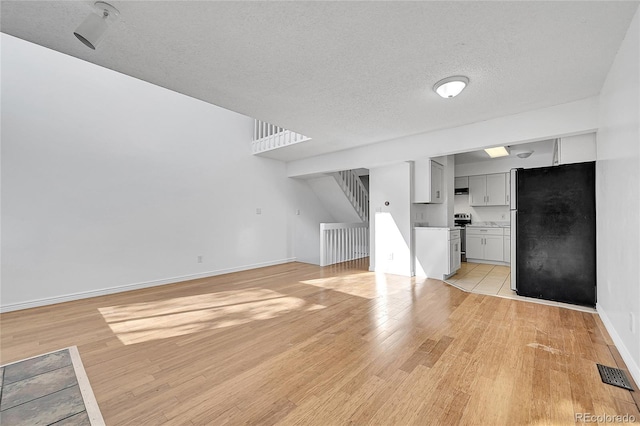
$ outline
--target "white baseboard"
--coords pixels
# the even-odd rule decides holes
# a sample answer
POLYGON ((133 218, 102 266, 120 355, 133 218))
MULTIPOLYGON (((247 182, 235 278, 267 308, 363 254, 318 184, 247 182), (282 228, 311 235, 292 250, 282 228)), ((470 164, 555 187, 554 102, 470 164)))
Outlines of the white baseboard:
POLYGON ((181 276, 111 287, 103 289, 87 291, 40 299, 23 302, 4 305, 0 306, 0 313, 8 312, 65 302, 134 290, 151 287, 169 284, 190 280, 215 276, 225 274, 281 264, 292 262, 296 260, 296 257, 241 266, 237 267, 181 276))
POLYGON ((596 304, 596 309, 603 323, 614 343, 625 363, 628 370, 637 384, 640 384, 640 368, 625 345, 623 340, 617 332, 603 307, 599 304, 596 304))
POLYGON ((472 263, 487 264, 502 266, 510 266, 510 262, 498 261, 493 261, 481 259, 466 258, 466 262, 472 263))

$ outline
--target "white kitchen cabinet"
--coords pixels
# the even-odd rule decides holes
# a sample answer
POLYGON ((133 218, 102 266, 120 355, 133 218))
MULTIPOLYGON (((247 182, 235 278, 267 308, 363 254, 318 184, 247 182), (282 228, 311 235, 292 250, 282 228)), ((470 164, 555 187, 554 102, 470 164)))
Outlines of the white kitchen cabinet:
POLYGON ((568 164, 595 161, 597 156, 596 143, 596 134, 594 133, 584 134, 560 138, 557 145, 558 155, 558 160, 559 164, 568 164))
POLYGON ((448 274, 451 274, 460 269, 461 265, 461 241, 458 230, 458 238, 451 238, 449 244, 450 244, 449 267, 448 274))
POLYGON ((444 198, 443 184, 444 168, 441 164, 429 159, 415 161, 414 166, 414 190, 413 203, 444 203, 444 198))
POLYGON ((455 273, 460 267, 460 229, 430 227, 415 227, 415 255, 416 275, 439 279, 443 279, 455 273))
POLYGON ((467 259, 484 259, 484 240, 482 235, 475 235, 469 234, 469 230, 467 227, 466 244, 466 255, 467 259))
POLYGON ((488 228, 477 227, 466 227, 466 255, 467 259, 471 259, 489 261, 504 262, 504 243, 503 228, 487 227, 488 228))
POLYGON ((495 206, 506 205, 506 194, 505 190, 506 186, 506 173, 498 173, 494 174, 486 175, 487 179, 487 199, 486 206, 495 206))
POLYGON ((503 261, 503 252, 504 254, 503 236, 491 235, 487 235, 484 242, 485 250, 484 259, 492 261, 503 261))
POLYGON ((469 176, 469 206, 492 206, 507 205, 506 190, 506 173, 496 173, 496 174, 469 176))
POLYGON ((482 206, 486 205, 486 175, 480 175, 478 176, 469 176, 469 206, 482 206))

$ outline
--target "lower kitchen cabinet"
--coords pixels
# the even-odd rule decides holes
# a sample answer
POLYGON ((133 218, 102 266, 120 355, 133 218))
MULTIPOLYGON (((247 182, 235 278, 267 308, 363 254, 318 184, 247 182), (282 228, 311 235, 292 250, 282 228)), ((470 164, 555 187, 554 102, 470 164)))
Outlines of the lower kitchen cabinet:
POLYGON ((439 279, 445 278, 453 274, 460 268, 461 254, 461 249, 460 230, 456 229, 431 227, 415 227, 415 259, 416 275, 439 279))
POLYGON ((487 260, 498 261, 503 261, 503 236, 498 236, 489 235, 485 237, 485 254, 484 258, 487 260))
POLYGON ((490 227, 485 228, 475 227, 466 227, 466 257, 470 260, 480 260, 504 262, 504 242, 503 229, 490 227))
POLYGON ((467 228, 466 243, 466 258, 480 259, 484 258, 484 253, 483 236, 479 235, 469 235, 469 228, 467 228))
POLYGON ((461 241, 458 230, 458 236, 454 238, 450 238, 449 243, 450 254, 449 257, 449 268, 446 275, 450 275, 456 272, 461 266, 461 241))

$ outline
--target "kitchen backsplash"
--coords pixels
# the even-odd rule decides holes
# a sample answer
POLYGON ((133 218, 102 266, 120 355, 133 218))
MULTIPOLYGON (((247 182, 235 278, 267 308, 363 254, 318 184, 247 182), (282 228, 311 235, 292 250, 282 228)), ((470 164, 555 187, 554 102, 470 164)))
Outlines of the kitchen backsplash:
POLYGON ((411 222, 418 223, 423 223, 428 222, 429 226, 442 227, 453 226, 453 213, 449 215, 444 204, 413 204, 413 211, 414 215, 411 222))
POLYGON ((454 213, 471 213, 472 223, 481 222, 504 222, 510 220, 509 206, 469 207, 469 197, 466 193, 462 195, 455 195, 454 204, 454 213))

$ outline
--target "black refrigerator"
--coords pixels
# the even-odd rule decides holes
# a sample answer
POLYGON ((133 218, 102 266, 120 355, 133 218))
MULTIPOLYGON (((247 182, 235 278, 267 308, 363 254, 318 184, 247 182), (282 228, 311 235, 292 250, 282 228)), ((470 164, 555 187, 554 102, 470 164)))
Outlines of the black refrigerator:
POLYGON ((595 162, 582 163, 530 169, 512 169, 511 174, 511 287, 518 295, 594 307, 596 302, 596 247, 595 162))

